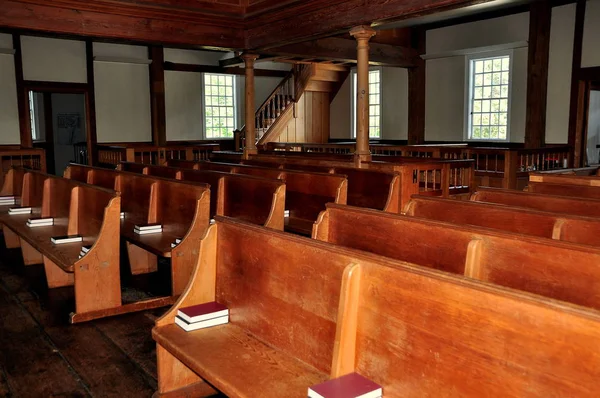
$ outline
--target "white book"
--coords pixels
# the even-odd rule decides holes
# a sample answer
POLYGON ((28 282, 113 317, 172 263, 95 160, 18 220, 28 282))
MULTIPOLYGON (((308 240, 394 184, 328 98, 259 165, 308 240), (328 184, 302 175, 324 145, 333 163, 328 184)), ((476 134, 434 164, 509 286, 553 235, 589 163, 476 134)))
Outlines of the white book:
POLYGON ((182 239, 180 238, 176 238, 175 240, 175 244, 177 244, 181 243, 182 239))
POLYGON ((187 322, 183 319, 179 317, 175 317, 175 323, 183 329, 187 331, 192 331, 219 325, 226 324, 228 323, 228 316, 221 316, 223 317, 213 318, 205 321, 192 323, 187 322))
POLYGON ((0 205, 3 206, 11 205, 15 205, 16 203, 14 199, 11 199, 7 200, 0 200, 0 205))
POLYGON ((8 210, 8 214, 10 215, 25 214, 31 214, 32 210, 32 208, 30 207, 14 207, 16 208, 11 208, 8 210))
POLYGON ((210 224, 211 225, 215 224, 216 220, 215 222, 215 219, 210 219, 209 225, 210 224))
POLYGON ((125 213, 123 212, 120 213, 120 218, 123 219, 125 218, 125 213))
POLYGON ((90 252, 89 251, 91 248, 91 246, 82 246, 81 251, 84 253, 90 252))
POLYGON ((67 236, 63 236, 53 237, 51 238, 51 242, 54 244, 62 244, 80 242, 82 241, 82 237, 78 235, 65 235, 67 236))
POLYGON ((229 315, 229 309, 224 305, 213 301, 187 307, 178 308, 177 315, 187 322, 190 323, 194 323, 229 315))
POLYGON ((50 222, 38 223, 33 223, 27 222, 27 224, 26 225, 31 228, 41 227, 48 226, 53 226, 53 222, 51 220, 50 222))
POLYGON ((288 210, 284 210, 284 217, 289 217, 290 215, 290 211, 288 210))
POLYGON ((135 225, 134 228, 135 231, 143 231, 158 230, 162 230, 162 225, 158 224, 151 224, 149 225, 135 225))
POLYGON ((28 223, 33 224, 42 224, 53 223, 53 219, 52 217, 48 217, 42 218, 43 217, 40 217, 36 218, 32 218, 28 219, 28 223))
POLYGON ((143 230, 145 231, 134 230, 134 234, 135 233, 139 235, 154 234, 160 234, 162 233, 162 229, 156 229, 154 230, 143 230))

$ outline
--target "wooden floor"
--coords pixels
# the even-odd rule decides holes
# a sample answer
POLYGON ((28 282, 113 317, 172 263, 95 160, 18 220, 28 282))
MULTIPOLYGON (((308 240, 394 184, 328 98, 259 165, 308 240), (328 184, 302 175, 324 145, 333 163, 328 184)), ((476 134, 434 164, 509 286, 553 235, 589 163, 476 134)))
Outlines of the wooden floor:
POLYGON ((155 345, 151 337, 151 330, 155 319, 167 309, 152 310, 75 325, 67 324, 68 314, 73 308, 73 294, 70 288, 48 290, 45 286, 43 265, 24 267, 21 259, 20 250, 6 250, 2 242, 0 249, 0 397, 151 397, 157 386, 157 377, 155 345))

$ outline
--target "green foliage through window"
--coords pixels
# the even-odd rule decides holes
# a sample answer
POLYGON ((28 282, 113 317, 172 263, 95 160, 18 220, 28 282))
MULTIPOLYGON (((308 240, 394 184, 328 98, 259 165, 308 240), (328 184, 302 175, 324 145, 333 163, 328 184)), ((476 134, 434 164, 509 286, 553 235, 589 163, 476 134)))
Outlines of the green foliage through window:
POLYGON ((204 94, 205 124, 206 138, 232 138, 235 127, 235 87, 234 76, 230 75, 214 74, 204 74, 204 94))

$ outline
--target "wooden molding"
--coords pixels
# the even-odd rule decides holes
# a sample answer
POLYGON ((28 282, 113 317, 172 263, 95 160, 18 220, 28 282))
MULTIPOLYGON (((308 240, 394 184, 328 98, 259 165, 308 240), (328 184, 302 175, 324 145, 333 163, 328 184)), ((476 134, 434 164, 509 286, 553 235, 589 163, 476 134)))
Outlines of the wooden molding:
MULTIPOLYGON (((408 70, 408 94, 409 98, 408 105, 408 144, 421 144, 425 142, 425 124, 426 92, 426 64, 425 59, 417 58, 416 67, 412 68, 408 70)), ((426 52, 426 31, 422 29, 414 29, 411 35, 413 43, 413 47, 420 53, 426 52)))
POLYGON ((151 46, 148 50, 151 61, 149 74, 150 78, 151 119, 153 143, 158 146, 163 146, 166 142, 166 112, 164 58, 164 52, 162 47, 158 46, 151 46))
MULTIPOLYGON (((218 66, 205 65, 185 64, 169 62, 164 62, 164 70, 185 72, 208 73, 230 74, 235 75, 245 75, 245 68, 237 67, 226 67, 226 68, 218 66)), ((278 77, 283 78, 285 77, 290 73, 287 71, 260 69, 254 69, 254 73, 256 77, 278 77)))

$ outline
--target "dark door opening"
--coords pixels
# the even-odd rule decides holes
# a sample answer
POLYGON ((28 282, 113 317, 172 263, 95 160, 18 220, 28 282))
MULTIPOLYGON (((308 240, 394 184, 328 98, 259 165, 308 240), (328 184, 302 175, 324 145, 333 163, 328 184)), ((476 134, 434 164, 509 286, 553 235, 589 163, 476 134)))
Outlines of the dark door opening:
POLYGON ((48 174, 62 175, 69 162, 75 162, 87 164, 87 149, 86 110, 85 93, 67 93, 39 92, 33 90, 28 92, 29 96, 29 108, 31 119, 31 130, 34 146, 46 149, 48 174))

